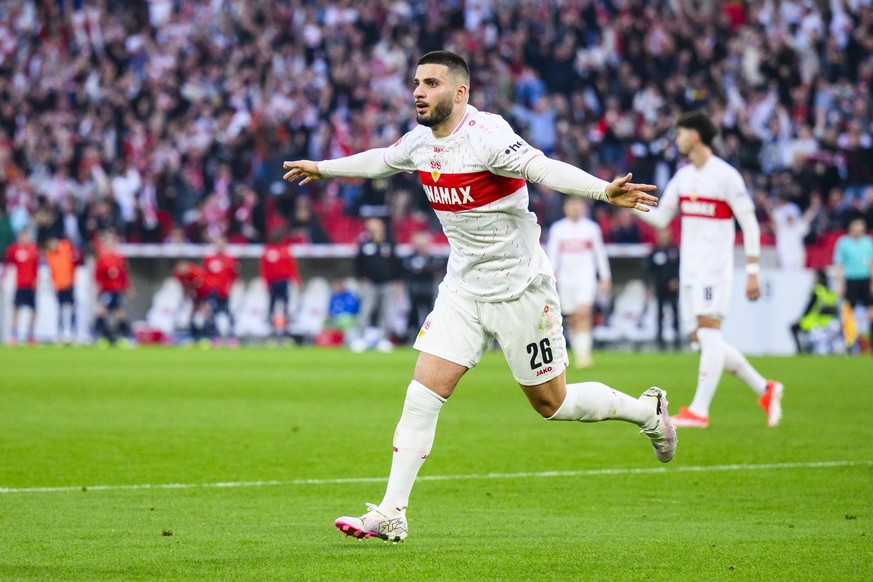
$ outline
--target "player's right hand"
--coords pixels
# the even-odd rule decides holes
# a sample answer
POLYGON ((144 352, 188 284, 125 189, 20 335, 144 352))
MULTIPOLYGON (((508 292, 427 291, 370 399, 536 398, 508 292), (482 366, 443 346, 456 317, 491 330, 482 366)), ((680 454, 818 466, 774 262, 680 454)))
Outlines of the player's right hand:
POLYGON ((297 161, 285 161, 282 168, 290 170, 283 175, 283 179, 292 182, 297 180, 303 178, 299 183, 301 186, 313 181, 321 180, 323 177, 318 170, 317 162, 306 160, 301 160, 297 161))

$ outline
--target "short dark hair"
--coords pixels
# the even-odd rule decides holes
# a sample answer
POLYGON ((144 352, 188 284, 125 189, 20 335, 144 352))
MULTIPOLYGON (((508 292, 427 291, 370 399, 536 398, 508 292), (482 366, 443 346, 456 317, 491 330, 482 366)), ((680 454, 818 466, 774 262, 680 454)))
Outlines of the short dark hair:
POLYGON ((702 142, 707 146, 711 146, 713 140, 718 133, 718 129, 707 114, 701 110, 688 112, 680 116, 676 124, 676 128, 684 128, 696 131, 699 135, 702 142))
POLYGON ((429 52, 419 58, 417 65, 434 64, 446 66, 449 70, 450 75, 460 76, 463 83, 469 85, 470 81, 470 75, 469 68, 465 60, 459 55, 450 51, 439 50, 429 52))

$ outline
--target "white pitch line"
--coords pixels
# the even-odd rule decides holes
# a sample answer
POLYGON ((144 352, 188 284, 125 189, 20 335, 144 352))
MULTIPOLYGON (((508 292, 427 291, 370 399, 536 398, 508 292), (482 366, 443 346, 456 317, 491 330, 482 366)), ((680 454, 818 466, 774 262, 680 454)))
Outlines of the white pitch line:
MULTIPOLYGON (((678 473, 692 472, 698 473, 790 469, 806 469, 869 466, 873 466, 873 460, 793 462, 786 463, 740 464, 701 466, 682 466, 638 468, 612 468, 569 471, 554 471, 511 473, 493 473, 458 475, 426 475, 417 477, 417 481, 445 481, 577 477, 678 473)), ((71 486, 54 487, 0 488, 0 494, 21 493, 45 493, 89 491, 155 490, 178 489, 264 487, 273 486, 330 485, 365 483, 382 483, 388 480, 383 477, 363 477, 357 478, 274 480, 230 482, 196 483, 71 486)))

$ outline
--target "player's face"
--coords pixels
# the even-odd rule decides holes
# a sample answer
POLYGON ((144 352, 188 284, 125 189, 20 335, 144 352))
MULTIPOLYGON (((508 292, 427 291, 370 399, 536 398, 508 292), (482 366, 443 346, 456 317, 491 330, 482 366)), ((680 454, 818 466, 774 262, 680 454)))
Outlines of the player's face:
POLYGON ((683 155, 688 155, 696 141, 697 132, 688 128, 678 127, 675 142, 679 151, 683 155))
POLYGON ((456 86, 452 81, 446 65, 426 64, 418 66, 413 82, 414 87, 413 96, 415 103, 417 122, 427 127, 433 127, 445 122, 451 115, 455 104, 456 86))
POLYGON ((580 198, 572 197, 567 199, 564 205, 564 211, 566 216, 573 221, 578 221, 583 216, 585 208, 584 203, 580 198))

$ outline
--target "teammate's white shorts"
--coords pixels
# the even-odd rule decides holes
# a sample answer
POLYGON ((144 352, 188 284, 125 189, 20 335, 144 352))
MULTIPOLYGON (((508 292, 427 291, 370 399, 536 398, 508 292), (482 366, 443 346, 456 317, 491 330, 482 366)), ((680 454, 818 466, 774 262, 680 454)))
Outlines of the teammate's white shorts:
POLYGON ((702 316, 723 320, 727 313, 729 305, 731 281, 722 278, 705 280, 700 279, 691 283, 682 283, 680 289, 680 316, 685 329, 688 333, 697 329, 697 317, 702 316))
POLYGON ((433 310, 426 319, 414 344, 414 348, 470 368, 477 364, 493 338, 497 339, 517 383, 527 386, 538 385, 559 376, 564 370, 568 362, 558 297, 552 277, 543 276, 531 285, 517 300, 494 303, 474 300, 460 294, 442 282, 433 310))
POLYGON ((581 279, 562 279, 558 284, 558 291, 562 313, 569 314, 577 312, 582 305, 592 306, 595 301, 597 289, 597 284, 596 280, 590 279, 585 280, 581 279))

